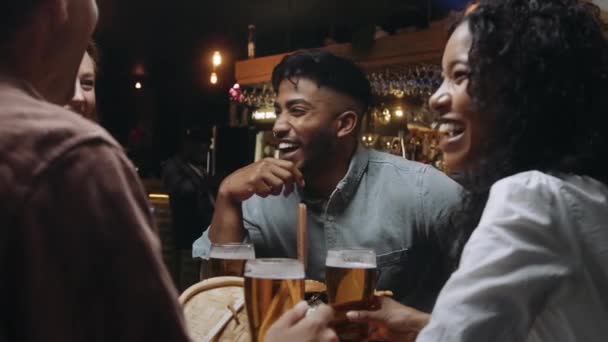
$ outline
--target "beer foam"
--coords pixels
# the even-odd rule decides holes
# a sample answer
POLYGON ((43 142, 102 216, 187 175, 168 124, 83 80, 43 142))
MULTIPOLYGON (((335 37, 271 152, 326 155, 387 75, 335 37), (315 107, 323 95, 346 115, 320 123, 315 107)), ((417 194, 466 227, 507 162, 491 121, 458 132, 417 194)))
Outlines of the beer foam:
POLYGON ((278 259, 262 259, 248 260, 245 265, 245 269, 244 276, 251 278, 276 279, 305 279, 304 265, 301 262, 295 259, 278 259))
POLYGON ((219 259, 240 260, 244 260, 255 259, 255 253, 252 245, 213 245, 209 254, 209 258, 219 259))
POLYGON ((361 269, 376 268, 376 259, 374 251, 364 250, 329 250, 326 261, 326 267, 347 268, 357 268, 361 269))
POLYGON ((326 264, 326 266, 330 267, 341 268, 348 268, 369 269, 376 268, 376 264, 371 263, 353 262, 346 262, 341 260, 337 260, 327 259, 326 264))

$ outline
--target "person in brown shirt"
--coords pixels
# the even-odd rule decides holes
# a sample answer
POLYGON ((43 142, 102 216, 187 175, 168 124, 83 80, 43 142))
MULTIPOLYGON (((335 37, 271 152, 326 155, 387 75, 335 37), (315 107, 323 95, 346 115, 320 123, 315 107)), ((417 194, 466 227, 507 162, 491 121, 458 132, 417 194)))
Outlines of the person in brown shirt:
POLYGON ((152 222, 144 191, 131 163, 126 158, 120 146, 99 126, 62 108, 74 94, 74 82, 80 61, 97 19, 97 8, 94 0, 7 0, 0 3, 0 199, 0 341, 36 342, 41 341, 188 341, 177 296, 160 256, 160 245, 151 228, 152 222))

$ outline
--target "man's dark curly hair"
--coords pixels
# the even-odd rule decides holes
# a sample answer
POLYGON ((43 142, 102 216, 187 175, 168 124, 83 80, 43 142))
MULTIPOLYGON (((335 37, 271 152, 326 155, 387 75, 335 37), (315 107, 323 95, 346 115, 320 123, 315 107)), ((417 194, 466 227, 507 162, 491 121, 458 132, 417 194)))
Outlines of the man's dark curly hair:
POLYGON ((326 87, 349 96, 358 101, 361 106, 361 112, 357 114, 362 117, 365 113, 370 105, 372 100, 371 86, 364 72, 351 60, 343 57, 337 56, 327 51, 321 50, 302 50, 286 56, 282 60, 274 69, 272 75, 272 84, 275 91, 278 91, 280 83, 284 80, 288 80, 295 84, 298 78, 307 78, 317 83, 318 87, 326 87))
POLYGON ((452 225, 462 230, 455 252, 458 256, 464 243, 479 221, 491 186, 497 180, 523 171, 536 170, 548 173, 587 175, 608 184, 608 43, 604 35, 605 25, 600 18, 600 10, 594 5, 584 1, 570 0, 480 0, 476 8, 463 17, 459 24, 469 25, 472 36, 472 45, 469 55, 470 72, 468 89, 475 111, 491 119, 490 138, 485 143, 484 156, 468 174, 464 185, 468 191, 464 201, 465 210, 454 214, 452 225))

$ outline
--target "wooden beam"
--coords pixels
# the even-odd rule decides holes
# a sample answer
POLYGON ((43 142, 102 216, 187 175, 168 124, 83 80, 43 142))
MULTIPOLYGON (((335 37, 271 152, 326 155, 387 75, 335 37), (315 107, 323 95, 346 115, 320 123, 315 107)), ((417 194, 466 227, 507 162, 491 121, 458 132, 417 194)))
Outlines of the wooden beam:
POLYGON ((270 81, 273 68, 276 66, 287 53, 283 54, 275 55, 260 58, 238 61, 235 66, 235 76, 238 83, 242 85, 263 83, 270 81))
MULTIPOLYGON (((393 35, 376 40, 370 52, 364 56, 354 56, 351 43, 327 46, 322 48, 337 55, 352 58, 366 70, 372 70, 394 65, 403 65, 424 62, 440 62, 442 53, 447 36, 447 19, 432 24, 429 29, 393 35)), ((239 84, 246 85, 270 82, 272 70, 287 53, 236 62, 235 69, 236 80, 239 84)))

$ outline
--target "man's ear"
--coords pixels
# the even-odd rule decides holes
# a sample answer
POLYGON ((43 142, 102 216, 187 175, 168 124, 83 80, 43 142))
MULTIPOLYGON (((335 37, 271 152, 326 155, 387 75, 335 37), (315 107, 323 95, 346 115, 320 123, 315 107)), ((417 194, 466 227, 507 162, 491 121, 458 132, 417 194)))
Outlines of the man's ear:
MULTIPOLYGON (((52 18, 54 23, 63 24, 68 20, 68 10, 69 2, 74 0, 48 0, 44 3, 46 3, 46 11, 52 18)), ((83 1, 81 0, 75 0, 77 1, 83 1)))
POLYGON ((359 118, 358 114, 353 111, 346 111, 339 115, 336 120, 337 124, 337 137, 340 138, 347 136, 353 133, 356 129, 358 124, 359 118))

